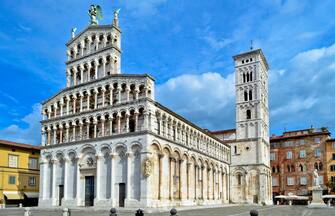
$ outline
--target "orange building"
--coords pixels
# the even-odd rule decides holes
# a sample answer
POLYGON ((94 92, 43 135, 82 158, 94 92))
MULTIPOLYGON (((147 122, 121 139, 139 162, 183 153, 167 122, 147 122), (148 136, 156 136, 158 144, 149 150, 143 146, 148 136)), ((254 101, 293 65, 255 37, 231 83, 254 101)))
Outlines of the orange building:
MULTIPOLYGON (((331 182, 335 184, 335 139, 330 139, 325 142, 326 153, 326 159, 327 169, 326 167, 327 174, 327 178, 328 182, 331 182)), ((334 193, 335 191, 333 190, 332 192, 334 193)))

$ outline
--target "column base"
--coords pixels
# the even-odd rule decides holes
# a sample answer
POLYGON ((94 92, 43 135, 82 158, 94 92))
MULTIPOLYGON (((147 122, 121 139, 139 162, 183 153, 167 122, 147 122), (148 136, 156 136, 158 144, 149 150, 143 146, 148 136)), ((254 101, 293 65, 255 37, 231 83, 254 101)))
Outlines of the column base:
POLYGON ((140 205, 140 201, 135 199, 125 199, 125 207, 130 207, 130 208, 134 207, 138 207, 140 205))
POLYGON ((94 206, 104 206, 102 207, 110 206, 115 207, 113 200, 109 199, 98 199, 100 200, 94 199, 94 206))
POLYGON ((39 199, 38 202, 38 207, 44 208, 51 207, 52 207, 52 199, 50 198, 48 199, 39 199))
POLYGON ((64 207, 68 207, 66 208, 73 207, 71 208, 76 207, 77 207, 77 203, 76 199, 65 199, 67 200, 63 199, 62 200, 62 206, 64 207))

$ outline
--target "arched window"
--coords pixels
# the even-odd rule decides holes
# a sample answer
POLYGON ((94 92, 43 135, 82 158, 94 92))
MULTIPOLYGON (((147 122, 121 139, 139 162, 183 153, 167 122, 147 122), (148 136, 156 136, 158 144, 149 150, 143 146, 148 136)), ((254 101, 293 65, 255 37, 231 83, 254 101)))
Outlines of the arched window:
MULTIPOLYGON (((136 125, 135 124, 135 120, 134 119, 130 119, 129 122, 129 132, 135 132, 135 129, 136 125)), ((160 129, 158 129, 159 134, 160 133, 160 129)))
POLYGON ((294 165, 291 165, 291 172, 294 172, 295 170, 295 169, 294 165))
POLYGON ((250 72, 250 81, 252 81, 252 72, 250 72))
POLYGON ((246 110, 246 119, 251 119, 251 110, 247 109, 249 110, 246 110))
POLYGON ((237 146, 234 146, 234 153, 237 154, 237 146))
POLYGON ((246 74, 247 82, 249 82, 249 73, 246 74))
POLYGON ((240 185, 241 185, 242 179, 242 178, 241 174, 237 174, 237 184, 240 185))
POLYGON ((244 91, 244 101, 248 101, 248 95, 247 91, 244 91))
POLYGON ((243 83, 247 82, 246 81, 246 76, 244 72, 243 74, 243 83))
POLYGON ((321 161, 319 164, 319 171, 322 171, 323 169, 323 165, 321 161))
POLYGON ((291 172, 291 166, 289 165, 287 165, 287 171, 290 172, 291 172))
POLYGON ((249 100, 252 100, 252 90, 249 90, 249 100))
POLYGON ((299 167, 301 172, 305 171, 303 169, 303 167, 300 163, 299 167))
POLYGON ((314 167, 314 168, 318 170, 318 166, 317 162, 315 162, 314 167))
POLYGON ((276 171, 275 167, 272 167, 272 172, 275 173, 276 171))

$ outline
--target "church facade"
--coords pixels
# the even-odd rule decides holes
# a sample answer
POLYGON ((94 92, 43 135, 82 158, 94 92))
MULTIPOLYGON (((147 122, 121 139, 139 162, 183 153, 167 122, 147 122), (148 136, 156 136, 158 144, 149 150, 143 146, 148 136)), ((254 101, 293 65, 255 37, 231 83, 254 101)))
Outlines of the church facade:
POLYGON ((155 101, 155 79, 147 74, 121 74, 121 31, 118 21, 118 12, 114 12, 114 19, 112 25, 99 25, 94 14, 96 9, 93 4, 90 10, 92 24, 76 36, 72 31, 72 38, 67 44, 66 79, 66 87, 56 94, 42 103, 42 145, 40 167, 40 183, 39 206, 43 207, 62 206, 70 207, 81 206, 157 207, 172 206, 209 205, 230 203, 243 203, 272 204, 272 188, 270 164, 268 92, 268 64, 261 49, 251 50, 232 57, 235 61, 236 115, 236 129, 210 132, 199 127, 155 101))
MULTIPOLYGON (((230 180, 231 146, 209 132, 192 123, 155 101, 155 80, 148 74, 121 74, 121 33, 116 12, 112 25, 90 25, 78 35, 73 35, 67 46, 66 78, 67 84, 65 88, 42 103, 42 145, 40 167, 40 184, 39 207, 62 206, 70 207, 79 206, 161 207, 166 206, 206 205, 228 203, 231 195, 230 184, 235 184, 230 180)), ((239 166, 234 164, 233 171, 239 166)))

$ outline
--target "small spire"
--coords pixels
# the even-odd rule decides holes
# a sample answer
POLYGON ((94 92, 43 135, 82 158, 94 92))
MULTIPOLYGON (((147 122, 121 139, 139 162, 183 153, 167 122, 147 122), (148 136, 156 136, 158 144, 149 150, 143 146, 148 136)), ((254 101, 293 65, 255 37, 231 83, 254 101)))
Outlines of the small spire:
POLYGON ((253 40, 251 40, 250 43, 250 50, 253 50, 253 40))
POLYGON ((118 9, 115 11, 114 10, 114 14, 113 25, 118 26, 119 22, 118 18, 119 14, 119 13, 121 9, 120 8, 118 9))

